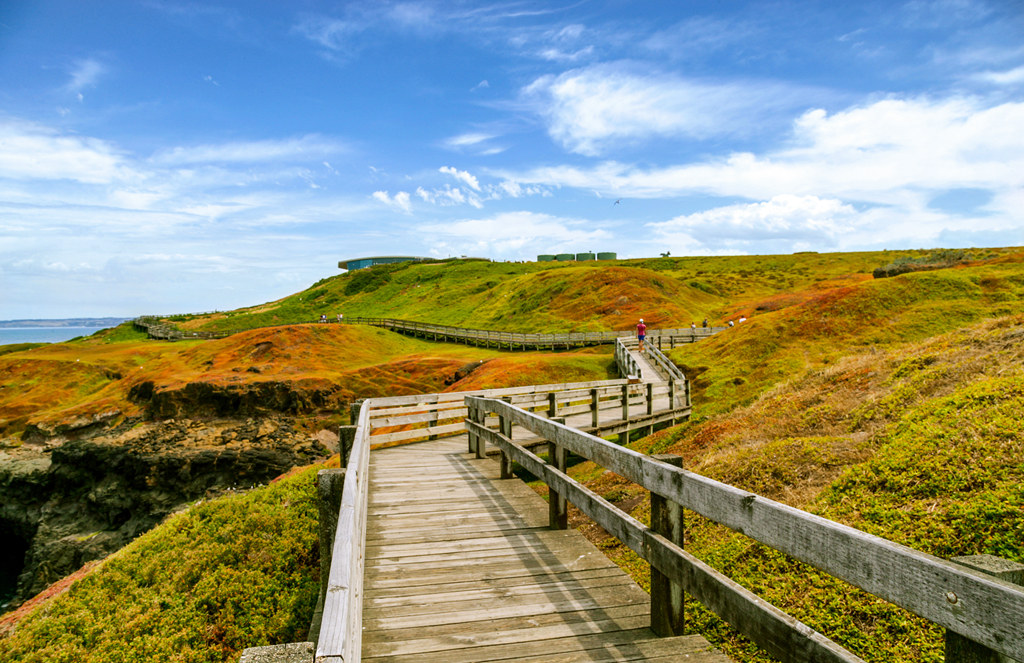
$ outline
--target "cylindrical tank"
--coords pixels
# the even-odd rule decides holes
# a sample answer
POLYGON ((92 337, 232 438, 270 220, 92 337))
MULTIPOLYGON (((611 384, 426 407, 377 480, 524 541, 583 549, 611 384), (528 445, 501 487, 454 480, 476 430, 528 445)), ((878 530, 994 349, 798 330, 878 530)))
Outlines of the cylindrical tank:
POLYGON ((572 261, 575 259, 575 255, 571 253, 562 253, 556 255, 556 261, 572 261))
POLYGON ((554 261, 556 257, 552 254, 542 254, 537 256, 537 261, 540 262, 554 261))
POLYGON ((595 259, 595 253, 585 252, 583 253, 577 253, 575 257, 576 261, 591 261, 595 259))
POLYGON ((617 258, 617 254, 614 252, 600 252, 596 255, 598 260, 614 260, 617 258))

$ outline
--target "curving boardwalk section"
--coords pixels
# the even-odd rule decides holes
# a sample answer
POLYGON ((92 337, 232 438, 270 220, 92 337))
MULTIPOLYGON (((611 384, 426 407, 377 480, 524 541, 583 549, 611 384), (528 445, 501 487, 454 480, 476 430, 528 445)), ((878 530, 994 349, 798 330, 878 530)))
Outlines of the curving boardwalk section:
POLYGON ((728 662, 700 636, 658 638, 650 629, 650 596, 576 530, 549 530, 547 502, 518 478, 500 479, 498 462, 469 455, 465 435, 371 453, 364 585, 362 659, 368 661, 443 661, 447 663, 487 661, 692 661, 696 663, 728 662))

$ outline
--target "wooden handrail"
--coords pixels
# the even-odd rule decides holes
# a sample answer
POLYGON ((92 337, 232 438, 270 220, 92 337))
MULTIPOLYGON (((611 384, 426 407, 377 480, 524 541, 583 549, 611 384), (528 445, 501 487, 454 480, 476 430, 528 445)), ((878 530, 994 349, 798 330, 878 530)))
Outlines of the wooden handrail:
POLYGON ((577 483, 504 435, 480 423, 490 414, 526 428, 559 447, 590 460, 663 497, 841 579, 1004 655, 1024 660, 1024 638, 1020 634, 1020 624, 1024 623, 1024 588, 994 578, 980 576, 956 564, 659 461, 495 399, 468 397, 467 429, 480 446, 489 441, 569 500, 665 575, 679 583, 739 631, 783 661, 860 661, 857 657, 745 590, 577 483))

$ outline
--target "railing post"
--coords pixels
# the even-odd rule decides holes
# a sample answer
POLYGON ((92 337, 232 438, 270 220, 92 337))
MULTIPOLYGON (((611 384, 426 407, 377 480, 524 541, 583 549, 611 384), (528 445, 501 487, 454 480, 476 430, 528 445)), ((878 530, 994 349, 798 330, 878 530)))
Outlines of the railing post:
POLYGON ((319 533, 318 542, 320 554, 320 572, 321 584, 319 597, 312 621, 309 636, 314 642, 318 638, 321 624, 324 602, 328 589, 331 560, 342 498, 346 469, 325 469, 318 472, 316 477, 319 524, 319 533))
POLYGON ((668 384, 668 391, 669 405, 670 409, 675 410, 676 408, 676 381, 674 378, 670 378, 668 384))
POLYGON ((357 426, 353 425, 349 426, 339 426, 339 463, 341 468, 347 467, 348 462, 354 442, 357 426))
POLYGON ((653 415, 654 411, 654 383, 647 383, 646 388, 646 395, 647 407, 646 411, 648 415, 653 415))
MULTIPOLYGON (((511 457, 503 450, 501 450, 500 461, 500 479, 506 479, 513 478, 512 463, 511 457)), ((512 435, 512 422, 510 418, 502 416, 500 419, 500 433, 511 441, 512 435)))
MULTIPOLYGON (((680 635, 684 634, 684 594, 681 586, 677 585, 652 565, 651 570, 651 629, 657 635, 662 637, 680 635)), ((682 505, 651 492, 650 496, 651 504, 651 530, 682 548, 684 543, 684 518, 682 505)), ((682 457, 674 455, 661 454, 652 456, 656 460, 682 468, 682 457)))
MULTIPOLYGON (((486 457, 486 438, 482 436, 476 436, 475 445, 475 458, 482 459, 486 457)), ((503 415, 499 415, 499 430, 504 433, 506 426, 506 417, 503 415)), ((486 411, 480 410, 483 414, 483 418, 482 425, 486 420, 486 411)))
MULTIPOLYGON (((567 498, 549 487, 549 528, 554 529, 567 529, 567 498)), ((554 442, 549 441, 547 446, 548 452, 548 462, 561 472, 565 473, 567 465, 567 454, 565 448, 554 442)), ((563 418, 557 421, 564 424, 566 420, 563 418)))
POLYGON ((590 391, 591 398, 592 426, 597 429, 599 423, 599 392, 597 388, 592 388, 590 391))
MULTIPOLYGON (((1015 661, 990 649, 948 629, 945 633, 945 663, 1011 663, 1015 661)), ((991 555, 983 554, 960 557, 953 557, 951 561, 983 574, 992 576, 1019 585, 1024 585, 1024 565, 1016 562, 991 555)), ((956 597, 947 597, 954 601, 956 597)))
POLYGON ((548 393, 548 419, 555 419, 557 416, 557 393, 553 391, 548 393))
MULTIPOLYGON (((470 428, 467 436, 468 440, 468 453, 475 453, 475 440, 478 436, 473 432, 474 428, 470 428)), ((468 410, 467 417, 470 421, 476 423, 479 421, 478 416, 478 409, 470 405, 468 410)))
POLYGON ((691 399, 691 392, 690 385, 689 381, 684 379, 684 384, 685 406, 690 407, 692 406, 691 399))
POLYGON ((622 386, 622 417, 623 421, 629 421, 629 389, 630 385, 628 383, 623 385, 622 386))

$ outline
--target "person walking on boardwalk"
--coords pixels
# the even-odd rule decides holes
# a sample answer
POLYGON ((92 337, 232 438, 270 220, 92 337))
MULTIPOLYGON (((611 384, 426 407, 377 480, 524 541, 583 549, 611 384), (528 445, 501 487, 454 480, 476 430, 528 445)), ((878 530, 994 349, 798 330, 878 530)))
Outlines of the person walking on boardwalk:
POLYGON ((643 353, 644 349, 644 342, 645 338, 646 326, 642 318, 641 318, 636 326, 639 345, 639 352, 643 353))
POLYGON ((709 322, 707 318, 704 318, 703 321, 702 326, 703 328, 707 328, 709 324, 709 322))

